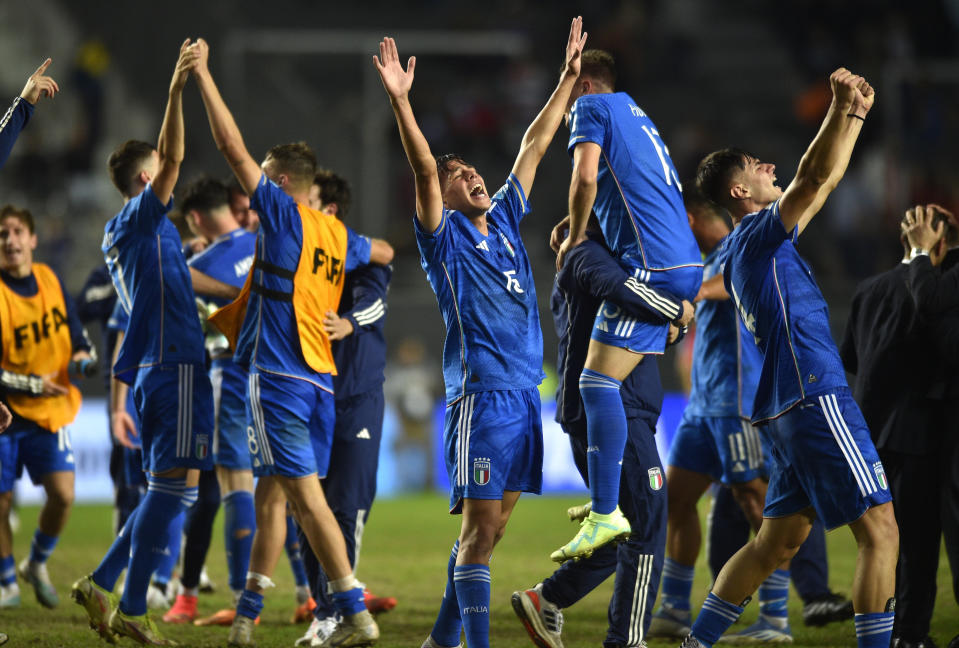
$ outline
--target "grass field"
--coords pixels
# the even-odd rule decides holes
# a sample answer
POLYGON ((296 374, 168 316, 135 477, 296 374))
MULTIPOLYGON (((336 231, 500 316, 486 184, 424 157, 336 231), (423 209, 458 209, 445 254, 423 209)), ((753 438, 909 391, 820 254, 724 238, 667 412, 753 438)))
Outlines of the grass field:
MULTIPOLYGON (((379 618, 382 637, 379 646, 418 648, 428 633, 445 583, 445 567, 452 542, 458 530, 458 518, 446 515, 445 498, 431 495, 378 501, 364 537, 359 575, 375 593, 398 597, 399 607, 379 618)), ((94 568, 111 540, 108 506, 78 506, 48 566, 61 597, 60 607, 50 612, 37 604, 28 585, 23 585, 23 606, 18 609, 0 611, 0 630, 11 634, 10 646, 30 646, 34 648, 94 646, 102 643, 86 626, 84 612, 69 599, 69 584, 94 568)), ((575 527, 565 519, 565 508, 581 500, 527 497, 521 500, 505 537, 492 559, 491 644, 498 648, 533 646, 513 613, 509 601, 512 591, 531 586, 553 571, 548 553, 569 539, 575 527)), ((276 572, 277 589, 270 590, 257 636, 258 646, 291 646, 306 628, 288 624, 294 605, 292 578, 284 556, 276 572)), ((611 581, 566 612, 565 646, 600 646, 606 631, 606 607, 611 590, 611 581)), ((808 630, 802 625, 799 599, 792 591, 789 611, 797 646, 855 646, 852 622, 808 630)), ((940 564, 939 597, 931 634, 941 647, 959 632, 959 611, 951 595, 948 568, 944 555, 940 564)), ((832 588, 848 593, 856 554, 850 532, 841 529, 828 535, 832 588)), ((205 615, 229 604, 220 519, 207 563, 210 576, 219 587, 215 593, 200 597, 200 613, 205 615)), ((227 629, 160 625, 168 636, 192 647, 224 646, 227 629)), ((21 527, 15 538, 15 554, 18 560, 27 554, 39 509, 21 509, 21 527)), ((693 604, 697 609, 709 586, 707 568, 698 565, 693 604)), ((752 603, 742 619, 751 623, 759 607, 752 603)), ((669 646, 675 643, 651 641, 650 646, 669 646)))

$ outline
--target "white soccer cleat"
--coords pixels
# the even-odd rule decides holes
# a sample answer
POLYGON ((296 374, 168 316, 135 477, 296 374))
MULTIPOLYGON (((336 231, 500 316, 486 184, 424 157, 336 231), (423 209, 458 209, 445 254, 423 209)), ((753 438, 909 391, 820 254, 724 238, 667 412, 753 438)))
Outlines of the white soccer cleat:
POLYGON ((561 637, 561 633, 564 619, 561 609, 547 600, 542 595, 542 582, 532 589, 512 594, 511 601, 514 611, 522 622, 534 644, 540 648, 564 648, 561 637))
POLYGON ((379 639, 379 629, 371 614, 365 610, 356 614, 344 616, 327 639, 321 643, 311 644, 322 648, 345 648, 365 646, 372 646, 379 639))
POLYGON ((420 648, 464 648, 463 644, 461 643, 454 647, 445 647, 438 643, 429 635, 420 648))
POLYGON ((255 642, 253 638, 255 623, 254 619, 237 614, 230 628, 227 645, 231 648, 242 648, 255 646, 255 642))
POLYGON ((761 616, 756 622, 740 632, 724 635, 719 639, 718 643, 740 645, 774 643, 793 643, 794 640, 788 625, 783 629, 776 627, 761 616))
POLYGON ((668 638, 681 639, 690 634, 692 625, 691 614, 689 610, 677 610, 662 604, 653 614, 646 636, 650 638, 668 638))
POLYGON ((59 603, 59 597, 50 579, 48 572, 46 563, 38 563, 32 562, 28 559, 24 559, 20 564, 18 568, 18 574, 24 581, 28 583, 34 588, 37 601, 46 608, 55 608, 59 603))
POLYGON ((151 583, 148 588, 146 597, 148 609, 165 610, 170 607, 170 603, 165 593, 157 586, 151 583))

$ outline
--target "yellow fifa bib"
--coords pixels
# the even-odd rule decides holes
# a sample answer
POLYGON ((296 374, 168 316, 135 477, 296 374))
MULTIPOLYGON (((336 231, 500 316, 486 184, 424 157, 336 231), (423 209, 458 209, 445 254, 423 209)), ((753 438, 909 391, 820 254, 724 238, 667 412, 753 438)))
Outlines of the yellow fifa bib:
POLYGON ((47 265, 34 263, 32 269, 38 285, 38 293, 30 297, 20 296, 0 280, 0 328, 3 346, 0 368, 18 374, 52 375, 54 382, 68 389, 68 394, 48 397, 10 392, 7 396, 7 401, 13 411, 53 433, 73 421, 80 407, 81 397, 79 390, 69 381, 68 367, 73 351, 65 301, 60 283, 53 271, 47 265))

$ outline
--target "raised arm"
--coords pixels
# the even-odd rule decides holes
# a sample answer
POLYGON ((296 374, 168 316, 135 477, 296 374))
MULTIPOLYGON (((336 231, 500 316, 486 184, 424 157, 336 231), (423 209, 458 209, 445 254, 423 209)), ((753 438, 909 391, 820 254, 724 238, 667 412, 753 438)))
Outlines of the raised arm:
POLYGON ((198 54, 195 44, 190 45, 190 39, 186 39, 181 45, 179 57, 171 81, 166 109, 158 140, 157 151, 159 158, 159 165, 156 175, 152 180, 152 190, 162 205, 166 205, 169 201, 178 178, 180 167, 184 157, 184 127, 182 105, 182 92, 189 75, 190 68, 195 64, 198 54))
POLYGON ((203 38, 197 40, 198 57, 193 71, 207 114, 213 137, 217 147, 223 155, 246 193, 252 197, 263 172, 260 167, 248 152, 236 122, 226 105, 213 79, 208 67, 209 47, 203 38))
POLYGON ((409 99, 409 92, 413 82, 416 57, 410 57, 405 71, 399 60, 398 52, 394 39, 386 37, 379 45, 379 56, 373 55, 373 61, 390 100, 397 123, 404 149, 415 178, 416 204, 416 215, 422 228, 429 233, 435 232, 442 222, 443 202, 436 163, 428 144, 415 119, 409 99))
POLYGON ((907 284, 920 317, 932 322, 945 311, 959 307, 959 265, 941 274, 934 265, 931 255, 939 245, 946 232, 946 222, 935 223, 936 210, 951 216, 945 209, 934 205, 916 207, 907 211, 901 226, 914 253, 913 257, 909 264, 907 284))
POLYGON ((875 92, 867 81, 844 68, 839 68, 830 77, 833 99, 819 131, 801 160, 795 177, 784 193, 780 201, 780 215, 786 231, 790 232, 796 227, 802 232, 821 207, 844 174, 865 119, 874 102, 875 92))
POLYGON ((55 80, 43 74, 52 61, 48 57, 28 79, 22 91, 0 120, 0 168, 6 162, 19 135, 28 122, 32 114, 34 106, 43 97, 52 97, 59 91, 59 87, 55 80))
POLYGON ((563 118, 571 92, 579 75, 581 67, 581 55, 588 34, 582 32, 582 17, 575 17, 572 22, 566 48, 564 67, 560 76, 560 81, 545 105, 530 125, 524 135, 512 172, 518 179, 527 198, 530 194, 537 169, 563 118))

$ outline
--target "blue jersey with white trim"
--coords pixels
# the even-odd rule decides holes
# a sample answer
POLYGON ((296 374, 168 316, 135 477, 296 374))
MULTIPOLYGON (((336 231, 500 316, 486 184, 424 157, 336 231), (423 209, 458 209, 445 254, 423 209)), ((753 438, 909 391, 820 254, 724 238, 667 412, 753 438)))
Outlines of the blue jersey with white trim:
POLYGON ((784 229, 777 201, 764 209, 746 216, 725 240, 720 254, 721 262, 725 264, 724 281, 747 329, 754 337, 763 357, 762 370, 753 408, 753 422, 760 423, 781 414, 808 397, 847 387, 845 372, 830 331, 827 304, 809 269, 795 247, 799 229, 788 232, 784 229))
MULTIPOLYGON (((709 417, 735 416, 747 419, 751 417, 762 364, 762 358, 752 336, 741 322, 732 299, 719 300, 703 300, 696 305, 696 333, 694 343, 691 376, 691 388, 687 410, 690 415, 709 417)), ((704 281, 721 273, 720 251, 723 244, 721 241, 704 259, 704 281)))
POLYGON ((132 384, 140 368, 163 364, 201 364, 205 362, 203 336, 197 313, 192 283, 181 249, 181 240, 175 227, 165 214, 172 208, 172 198, 167 206, 160 203, 150 184, 139 195, 127 201, 121 211, 106 224, 102 249, 121 303, 129 315, 130 322, 112 371, 119 380, 132 384))
POLYGON ((452 402, 469 393, 497 390, 518 390, 536 387, 545 376, 542 368, 543 346, 535 289, 529 260, 519 232, 519 222, 530 211, 525 195, 516 177, 511 173, 506 183, 492 198, 492 204, 486 215, 488 235, 484 236, 462 212, 444 209, 440 225, 431 235, 423 230, 414 216, 414 229, 423 267, 436 296, 447 330, 443 354, 443 366, 447 401, 452 402))
MULTIPOLYGON (((237 340, 235 360, 248 370, 254 366, 261 370, 310 381, 332 392, 332 376, 327 373, 318 373, 307 364, 300 344, 293 302, 273 299, 253 291, 249 298, 245 318, 237 340)), ((253 268, 257 283, 270 291, 289 294, 293 293, 293 278, 299 265, 303 243, 303 226, 297 202, 263 174, 251 198, 251 206, 259 215, 260 227, 256 243, 256 257, 284 274, 253 268)), ((343 272, 348 272, 370 261, 371 239, 356 233, 347 226, 347 246, 343 272)))
POLYGON ((593 207, 608 245, 615 256, 647 270, 663 270, 685 266, 702 266, 701 256, 689 226, 683 202, 680 182, 665 145, 652 121, 626 93, 602 93, 580 96, 572 107, 568 148, 570 155, 578 144, 591 141, 601 147, 597 180, 597 191, 593 207))

